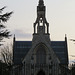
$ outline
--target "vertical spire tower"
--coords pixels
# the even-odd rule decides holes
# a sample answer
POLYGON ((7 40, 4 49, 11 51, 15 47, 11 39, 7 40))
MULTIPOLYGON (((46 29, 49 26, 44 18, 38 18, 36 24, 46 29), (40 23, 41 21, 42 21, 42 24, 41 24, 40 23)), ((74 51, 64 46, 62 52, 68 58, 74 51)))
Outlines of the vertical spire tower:
POLYGON ((49 24, 46 19, 45 15, 46 7, 44 5, 44 1, 43 0, 39 0, 39 3, 37 7, 37 18, 34 24, 34 34, 38 34, 36 33, 40 34, 40 33, 44 34, 42 33, 49 34, 49 30, 48 27, 49 29, 49 24))

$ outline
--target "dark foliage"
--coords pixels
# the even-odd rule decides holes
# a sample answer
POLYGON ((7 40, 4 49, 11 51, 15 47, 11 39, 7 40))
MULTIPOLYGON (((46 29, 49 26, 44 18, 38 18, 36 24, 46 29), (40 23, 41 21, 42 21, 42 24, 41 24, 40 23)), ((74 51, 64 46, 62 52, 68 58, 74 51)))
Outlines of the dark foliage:
POLYGON ((10 69, 7 67, 9 67, 5 62, 4 64, 1 60, 0 63, 0 75, 10 75, 10 69))
POLYGON ((4 46, 1 48, 1 56, 2 60, 0 62, 0 75, 10 75, 12 67, 12 65, 13 53, 12 55, 13 45, 11 43, 10 45, 4 46))
POLYGON ((3 10, 7 7, 4 7, 0 9, 0 41, 4 38, 9 38, 10 35, 11 37, 10 32, 10 30, 9 32, 6 28, 5 30, 6 26, 3 24, 8 21, 10 17, 13 12, 9 12, 9 13, 2 14, 3 10))
POLYGON ((74 60, 72 64, 71 63, 69 69, 70 67, 70 75, 75 75, 75 62, 74 60))
POLYGON ((71 74, 74 75, 75 75, 75 63, 73 64, 72 65, 71 74))

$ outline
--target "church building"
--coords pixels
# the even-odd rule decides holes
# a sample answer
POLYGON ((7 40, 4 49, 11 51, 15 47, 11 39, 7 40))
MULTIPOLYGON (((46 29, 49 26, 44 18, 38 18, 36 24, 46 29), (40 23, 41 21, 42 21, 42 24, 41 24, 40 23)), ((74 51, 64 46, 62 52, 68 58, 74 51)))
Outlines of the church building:
POLYGON ((47 22, 46 15, 46 6, 44 6, 44 2, 43 0, 39 0, 39 2, 37 8, 37 16, 36 20, 33 25, 34 29, 32 41, 16 41, 16 39, 14 36, 13 47, 13 75, 67 75, 68 71, 68 53, 67 42, 67 38, 65 35, 64 41, 51 41, 50 37, 49 28, 49 23, 47 22))

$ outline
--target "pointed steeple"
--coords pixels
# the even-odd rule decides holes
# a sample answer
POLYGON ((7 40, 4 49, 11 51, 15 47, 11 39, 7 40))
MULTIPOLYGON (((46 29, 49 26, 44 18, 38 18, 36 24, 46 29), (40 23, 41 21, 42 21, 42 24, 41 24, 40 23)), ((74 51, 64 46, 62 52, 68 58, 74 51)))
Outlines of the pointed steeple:
POLYGON ((13 42, 15 42, 15 35, 14 33, 13 42))
MULTIPOLYGON (((65 33, 65 43, 66 53, 68 53, 68 48, 67 39, 67 35, 65 33)), ((67 65, 67 67, 69 63, 68 58, 68 54, 67 56, 67 63, 68 61, 67 65)))
POLYGON ((67 43, 67 35, 65 33, 65 40, 67 43))
POLYGON ((65 46, 68 51, 67 44, 67 35, 65 33, 65 46))
POLYGON ((49 23, 47 22, 45 14, 46 8, 44 5, 44 1, 43 0, 39 0, 39 3, 37 7, 37 18, 34 24, 34 34, 49 34, 49 23))

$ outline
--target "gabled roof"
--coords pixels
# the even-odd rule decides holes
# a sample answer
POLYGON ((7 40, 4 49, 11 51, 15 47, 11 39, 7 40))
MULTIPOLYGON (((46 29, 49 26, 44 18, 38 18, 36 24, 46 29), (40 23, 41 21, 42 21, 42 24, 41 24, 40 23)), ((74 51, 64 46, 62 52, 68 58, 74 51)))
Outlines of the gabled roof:
POLYGON ((14 43, 13 56, 13 60, 14 64, 21 64, 22 59, 24 58, 30 49, 32 44, 32 42, 30 41, 15 41, 14 43))
POLYGON ((65 41, 51 41, 51 46, 54 51, 61 62, 61 64, 68 64, 68 57, 67 46, 65 41))
MULTIPOLYGON (((14 64, 21 64, 22 62, 21 63, 22 60, 26 55, 30 49, 32 45, 32 41, 15 41, 14 44, 13 59, 14 64)), ((68 64, 68 57, 67 46, 65 41, 51 41, 51 46, 54 51, 59 59, 62 65, 63 64, 68 64)))

